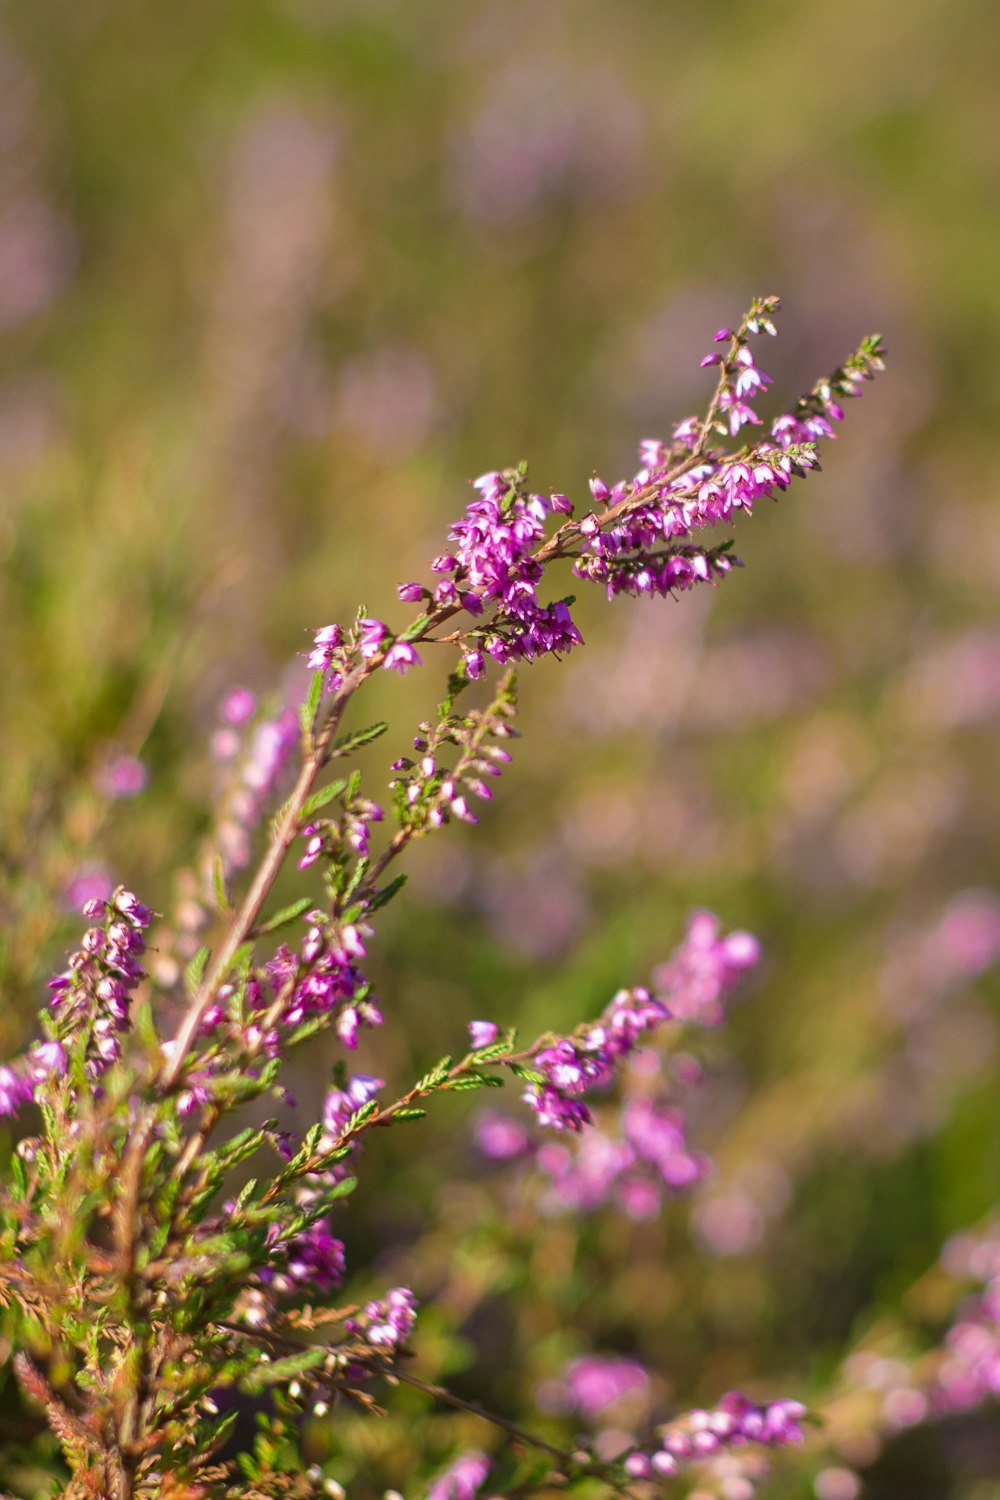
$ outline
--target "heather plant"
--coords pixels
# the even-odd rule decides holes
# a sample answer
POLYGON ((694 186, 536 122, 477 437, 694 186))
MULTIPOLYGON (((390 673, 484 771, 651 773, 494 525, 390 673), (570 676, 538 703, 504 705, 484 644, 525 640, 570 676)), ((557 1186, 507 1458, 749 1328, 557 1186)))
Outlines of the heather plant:
MULTIPOLYGON (((378 1424, 406 1386, 482 1421, 481 1447, 460 1450, 426 1492, 437 1498, 538 1493, 575 1484, 632 1494, 684 1475, 731 1500, 747 1496, 763 1474, 762 1452, 800 1441, 808 1413, 799 1399, 719 1391, 715 1405, 680 1413, 638 1401, 635 1428, 581 1438, 579 1424, 650 1386, 648 1371, 629 1358, 577 1357, 545 1399, 567 1432, 562 1444, 420 1377, 420 1303, 410 1284, 377 1283, 377 1268, 349 1264, 343 1239, 367 1138, 389 1127, 414 1129, 439 1094, 518 1087, 524 1115, 487 1110, 470 1120, 482 1161, 522 1182, 521 1213, 587 1215, 606 1203, 636 1222, 655 1220, 666 1197, 696 1187, 708 1171, 678 1101, 678 1082, 698 1071, 687 1038, 724 1021, 727 1002, 758 956, 755 939, 697 911, 673 957, 568 1032, 521 1039, 501 1016, 455 1021, 456 1049, 416 1080, 383 1080, 349 1067, 366 1031, 391 1023, 364 974, 380 911, 403 889, 409 847, 456 822, 474 824, 512 758, 520 665, 583 648, 565 573, 616 594, 667 598, 724 579, 739 561, 715 529, 809 474, 850 397, 883 365, 877 336, 765 428, 756 408, 770 381, 756 363, 757 341, 775 332, 776 298, 762 298, 734 329, 720 329, 703 364, 719 374, 704 414, 678 422, 669 439, 643 442, 639 472, 611 486, 595 475, 588 504, 531 490, 524 466, 483 474, 425 582, 404 582, 396 592, 418 614, 400 629, 360 608, 351 621, 317 629, 309 659, 311 685, 300 708, 258 718, 248 694, 227 698, 215 751, 227 768, 205 870, 182 871, 170 923, 125 888, 88 895, 82 941, 52 985, 39 1039, 0 1072, 0 1109, 23 1122, 3 1193, 3 1295, 13 1367, 25 1400, 54 1434, 63 1467, 30 1492, 102 1496, 265 1496, 335 1492, 336 1427, 346 1414, 378 1424), (357 700, 376 673, 421 670, 432 655, 446 658, 445 696, 376 785, 372 747, 390 726, 353 721, 357 700), (286 1061, 323 1031, 342 1049, 318 1120, 302 1134, 288 1128, 286 1061), (333 1423, 331 1473, 305 1452, 306 1420, 333 1423), (294 870, 302 895, 279 906, 275 887, 294 870), (250 1411, 259 1430, 248 1440, 241 1419, 250 1411)), ((997 1389, 995 1239, 986 1235, 965 1257, 985 1291, 949 1334, 948 1350, 896 1383, 921 1395, 912 1420, 997 1389)), ((125 763, 106 773, 132 787, 135 768, 125 763)))

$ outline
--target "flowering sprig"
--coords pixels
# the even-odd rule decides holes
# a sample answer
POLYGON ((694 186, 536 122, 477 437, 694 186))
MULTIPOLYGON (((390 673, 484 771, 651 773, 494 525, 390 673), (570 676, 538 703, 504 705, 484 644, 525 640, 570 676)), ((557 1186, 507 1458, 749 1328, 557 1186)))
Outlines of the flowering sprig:
MULTIPOLYGON (((353 1184, 368 1131, 419 1119, 432 1095, 497 1086, 514 1074, 536 1121, 572 1141, 591 1121, 589 1101, 653 1032, 682 1013, 715 1025, 730 987, 757 954, 745 934, 721 938, 713 918, 698 916, 681 953, 647 987, 618 991, 597 1020, 522 1047, 493 1021, 472 1022, 466 1055, 443 1059, 393 1101, 383 1102, 381 1081, 338 1069, 320 1120, 299 1138, 263 1112, 268 1101, 288 1102, 281 1071, 291 1049, 328 1030, 348 1052, 383 1015, 362 968, 380 910, 402 887, 392 868, 414 841, 454 820, 473 823, 509 753, 516 685, 506 673, 483 705, 459 710, 458 697, 498 665, 564 653, 583 644, 569 596, 550 570, 565 562, 610 593, 666 594, 724 577, 734 564, 727 545, 701 535, 816 467, 816 447, 842 415, 839 403, 882 365, 876 338, 772 425, 769 439, 733 446, 744 428, 762 426, 751 403, 769 383, 752 358, 751 339, 772 329, 777 299, 758 300, 735 332, 723 331, 718 383, 704 417, 679 424, 669 442, 644 442, 637 474, 610 487, 594 478, 589 503, 578 516, 566 495, 531 492, 524 467, 487 472, 432 567, 437 584, 404 583, 398 593, 423 611, 400 631, 361 608, 350 626, 326 625, 313 637, 311 687, 298 717, 299 767, 244 891, 237 891, 250 840, 295 748, 287 711, 238 763, 242 794, 212 887, 222 930, 189 958, 184 977, 189 999, 172 1037, 137 996, 150 911, 124 890, 86 912, 93 925, 56 986, 45 1040, 0 1075, 0 1107, 10 1112, 32 1097, 42 1107, 42 1133, 21 1143, 0 1209, 4 1294, 18 1307, 19 1380, 26 1395, 43 1408, 80 1493, 135 1500, 156 1495, 265 1497, 304 1492, 313 1482, 296 1459, 295 1414, 343 1399, 374 1412, 376 1379, 417 1381, 403 1369, 417 1301, 407 1285, 328 1305, 353 1279, 336 1219, 353 1184), (387 732, 384 722, 344 733, 348 711, 374 673, 418 668, 423 644, 451 646, 459 657, 437 717, 420 724, 410 755, 393 761, 394 829, 357 769, 331 781, 329 770, 387 732), (212 1393, 270 1390, 276 1403, 237 1479, 221 1453, 233 1426, 212 1393), (276 912, 270 906, 278 875, 295 863, 310 890, 276 912), (250 1108, 252 1123, 235 1130, 238 1112, 250 1108)), ((685 1462, 705 1447, 794 1441, 798 1409, 729 1399, 715 1412, 665 1436, 658 1453, 685 1462)), ((639 1470, 556 1447, 494 1418, 567 1479, 585 1473, 623 1492, 639 1470)), ((670 1122, 656 1111, 628 1128, 650 1144, 670 1122)), ((472 1493, 483 1465, 467 1463, 445 1486, 472 1493)), ((230 709, 229 731, 251 718, 244 699, 230 709)))
POLYGON ((806 1409, 799 1401, 781 1400, 760 1407, 738 1392, 729 1392, 714 1410, 697 1409, 661 1428, 659 1445, 650 1451, 636 1450, 625 1459, 623 1465, 626 1474, 633 1479, 662 1478, 676 1474, 686 1465, 713 1457, 726 1449, 738 1449, 749 1443, 778 1448, 800 1441, 806 1409))
POLYGON ((495 793, 486 778, 496 778, 511 759, 510 752, 495 742, 519 736, 511 721, 516 712, 516 677, 509 670, 503 677, 488 708, 457 716, 453 711, 455 697, 468 679, 458 674, 451 680, 449 696, 441 706, 437 723, 423 722, 414 741, 414 748, 421 758, 417 763, 405 756, 393 763, 396 812, 401 831, 396 840, 409 839, 445 825, 452 817, 471 824, 479 823, 469 798, 490 801, 495 793), (441 758, 453 746, 459 751, 450 766, 441 758))
POLYGON ((49 1039, 34 1044, 19 1067, 0 1066, 0 1115, 16 1113, 49 1080, 63 1079, 71 1064, 92 1084, 121 1054, 123 1034, 130 1028, 132 996, 146 973, 140 961, 145 949, 145 933, 153 914, 134 895, 119 886, 109 902, 93 898, 84 906, 84 915, 94 924, 85 932, 80 948, 70 955, 66 970, 50 981, 51 1001, 43 1020, 49 1039))

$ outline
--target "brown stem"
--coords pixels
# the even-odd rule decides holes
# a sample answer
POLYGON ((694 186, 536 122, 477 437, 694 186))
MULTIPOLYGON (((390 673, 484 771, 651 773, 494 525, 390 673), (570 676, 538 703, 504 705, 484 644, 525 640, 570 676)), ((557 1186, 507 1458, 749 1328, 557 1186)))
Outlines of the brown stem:
POLYGON ((389 1378, 411 1386, 445 1404, 473 1415, 504 1431, 512 1438, 536 1449, 545 1452, 568 1468, 580 1467, 579 1460, 569 1451, 562 1449, 531 1433, 505 1418, 489 1411, 475 1403, 467 1401, 453 1394, 445 1388, 422 1380, 399 1370, 393 1370, 389 1378))
POLYGON ((584 1469, 595 1477, 601 1479, 622 1495, 634 1497, 628 1485, 617 1479, 607 1464, 591 1458, 589 1454, 581 1456, 552 1444, 503 1417, 475 1403, 460 1398, 445 1388, 422 1380, 399 1370, 394 1370, 387 1378, 405 1383, 447 1405, 475 1416, 506 1433, 514 1440, 548 1454, 571 1473, 560 1476, 568 1479, 573 1470, 584 1469))

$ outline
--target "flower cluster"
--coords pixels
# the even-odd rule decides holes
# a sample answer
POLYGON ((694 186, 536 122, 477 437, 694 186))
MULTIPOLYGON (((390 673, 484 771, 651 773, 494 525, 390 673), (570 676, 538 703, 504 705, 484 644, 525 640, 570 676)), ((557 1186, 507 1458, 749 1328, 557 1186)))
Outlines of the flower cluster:
POLYGON ((362 1339, 372 1350, 391 1355, 404 1346, 416 1322, 417 1304, 412 1291, 406 1287, 397 1287, 388 1292, 384 1299, 369 1301, 358 1316, 346 1319, 345 1332, 362 1339))
POLYGON ((369 930, 361 924, 332 922, 322 912, 314 911, 307 915, 308 931, 297 956, 283 945, 267 966, 275 995, 288 995, 279 1019, 286 1025, 294 1027, 310 1016, 336 1014, 335 1029, 344 1046, 354 1049, 360 1026, 379 1026, 382 1021, 381 1012, 356 961, 365 955, 364 939, 369 930))
POLYGON ((981 1235, 964 1237, 947 1248, 946 1259, 950 1269, 970 1277, 981 1284, 977 1293, 965 1303, 946 1336, 944 1356, 937 1371, 931 1400, 936 1408, 945 1412, 969 1410, 987 1398, 1000 1396, 1000 1227, 999 1223, 981 1235))
MULTIPOLYGON (((654 972, 655 993, 643 988, 618 991, 598 1022, 568 1037, 557 1038, 534 1054, 531 1060, 537 1076, 525 1090, 524 1099, 536 1113, 540 1123, 558 1131, 578 1131, 592 1120, 590 1112, 580 1096, 608 1083, 624 1059, 635 1051, 640 1038, 672 1019, 715 1025, 722 1019, 724 1002, 747 970, 759 960, 759 946, 752 935, 739 931, 722 938, 717 917, 701 910, 691 917, 684 942, 670 960, 654 972)), ((642 1140, 645 1159, 684 1158, 684 1151, 677 1151, 676 1125, 669 1114, 655 1121, 634 1119, 632 1130, 636 1141, 642 1140)))
MULTIPOLYGON (((397 820, 408 838, 445 825, 453 818, 474 825, 480 821, 471 804, 471 800, 490 801, 494 794, 488 780, 499 777, 504 766, 511 762, 511 753, 495 741, 519 737, 511 722, 517 710, 514 677, 509 673, 504 676, 486 709, 474 709, 463 715, 451 711, 453 701, 446 700, 436 724, 422 722, 412 744, 420 760, 402 756, 392 764, 397 820), (452 746, 459 751, 449 766, 444 759, 452 746)), ((455 680, 452 685, 458 690, 463 684, 455 680)))
POLYGON ((299 861, 299 869, 307 869, 323 856, 335 860, 341 853, 352 853, 365 860, 371 853, 371 826, 384 820, 384 810, 377 802, 356 795, 345 795, 342 799, 342 816, 338 818, 323 818, 308 822, 301 828, 301 837, 306 840, 306 849, 299 861))
POLYGON ((197 954, 202 935, 227 888, 252 859, 255 837, 270 803, 281 789, 298 742, 298 714, 289 704, 253 723, 258 706, 256 696, 246 688, 236 687, 227 692, 218 706, 219 725, 210 736, 210 752, 221 772, 216 798, 217 814, 204 840, 196 867, 182 869, 176 879, 176 893, 169 924, 161 924, 156 933, 154 979, 168 990, 178 984, 183 966, 197 954))
POLYGON ((286 707, 255 724, 244 747, 237 730, 252 717, 256 707, 253 695, 244 689, 233 689, 222 702, 221 715, 224 727, 213 734, 212 749, 220 763, 233 768, 222 798, 222 814, 216 826, 214 840, 226 876, 246 867, 252 855, 252 836, 276 790, 298 742, 298 716, 293 708, 286 707))
POLYGON ((485 672, 484 651, 497 662, 504 663, 570 649, 583 640, 572 620, 566 600, 542 606, 535 590, 545 571, 535 554, 544 540, 549 516, 572 513, 572 505, 565 495, 543 495, 526 491, 524 467, 486 472, 473 482, 478 495, 448 535, 453 549, 433 559, 432 570, 445 576, 433 591, 413 582, 401 585, 397 593, 406 601, 423 600, 433 608, 451 611, 461 609, 477 619, 488 605, 495 609, 487 629, 471 633, 473 643, 463 646, 464 666, 469 677, 478 678, 485 672))
MULTIPOLYGON (((342 1138, 359 1111, 373 1099, 384 1085, 383 1080, 365 1075, 356 1075, 347 1081, 344 1088, 329 1089, 324 1102, 321 1131, 316 1138, 315 1151, 321 1157, 336 1157, 319 1170, 313 1171, 296 1187, 295 1196, 297 1206, 307 1211, 326 1205, 334 1190, 350 1176, 349 1159, 360 1149, 360 1142, 355 1141, 341 1151, 342 1138)), ((343 1283, 346 1271, 344 1243, 334 1235, 331 1220, 322 1217, 314 1219, 288 1240, 273 1231, 274 1260, 279 1269, 268 1271, 263 1279, 272 1290, 282 1296, 297 1292, 324 1296, 343 1283)), ((294 1154, 291 1140, 285 1140, 282 1153, 289 1158, 294 1154)))
POLYGON ((726 1001, 747 972, 759 963, 761 952, 758 940, 746 931, 735 931, 723 936, 718 918, 710 911, 700 910, 691 914, 684 940, 668 961, 653 971, 652 982, 656 991, 669 997, 670 1013, 674 1019, 714 1028, 724 1020, 726 1001))
POLYGON ((345 1248, 342 1241, 334 1236, 329 1220, 323 1219, 311 1224, 280 1247, 284 1269, 274 1274, 271 1283, 276 1292, 286 1295, 301 1290, 311 1295, 327 1295, 343 1283, 345 1272, 345 1248))
POLYGON ((312 671, 322 673, 327 691, 335 691, 341 687, 350 672, 358 664, 378 665, 404 676, 411 666, 422 665, 422 659, 412 644, 405 639, 394 637, 386 623, 361 613, 348 633, 336 624, 323 627, 314 633, 313 646, 306 662, 312 671))
POLYGON ((603 510, 591 513, 578 524, 584 545, 573 570, 580 578, 605 584, 609 597, 623 593, 663 596, 723 577, 739 561, 728 553, 728 544, 708 548, 698 543, 695 534, 740 512, 751 513, 755 503, 787 489, 794 479, 817 467, 816 443, 833 435, 832 422, 842 420, 843 411, 836 398, 858 395, 864 382, 883 366, 880 341, 867 340, 852 359, 798 402, 792 414, 779 415, 771 425, 770 440, 727 453, 708 447, 712 434, 733 439, 745 425, 761 425, 761 420, 748 398, 764 392, 771 379, 756 367, 749 339, 758 333, 776 334, 773 318, 779 299, 759 299, 737 330, 720 329, 715 340, 729 345, 727 354, 711 353, 701 364, 721 366, 715 398, 704 423, 690 417, 675 428, 671 444, 646 439, 639 448, 643 466, 632 479, 610 486, 596 477, 590 491, 603 510))
POLYGON ((583 1134, 575 1150, 560 1142, 546 1142, 537 1150, 536 1163, 551 1179, 551 1191, 542 1201, 548 1207, 589 1213, 613 1197, 632 1220, 651 1220, 660 1213, 664 1192, 675 1193, 691 1188, 707 1175, 711 1160, 702 1153, 692 1151, 687 1144, 685 1119, 679 1109, 663 1101, 642 1096, 628 1100, 620 1113, 621 1137, 610 1136, 599 1125, 583 1134))
POLYGON ((594 1088, 608 1084, 621 1062, 635 1049, 639 1037, 653 1030, 670 1018, 671 1012, 664 1003, 642 988, 617 992, 598 1022, 569 1037, 558 1038, 535 1053, 531 1062, 539 1078, 530 1082, 523 1097, 536 1114, 540 1123, 558 1131, 578 1131, 591 1122, 591 1113, 580 1096, 594 1088))
POLYGON ((50 981, 49 1040, 33 1044, 21 1066, 0 1066, 0 1114, 12 1114, 35 1095, 36 1088, 48 1079, 65 1075, 70 1051, 82 1045, 87 1075, 94 1080, 120 1056, 122 1034, 129 1028, 131 995, 146 974, 140 961, 146 947, 144 934, 153 913, 129 891, 119 887, 108 901, 92 898, 82 912, 93 924, 84 935, 80 948, 69 956, 67 969, 50 981))
MULTIPOLYGON (((384 1080, 368 1075, 356 1075, 350 1078, 343 1089, 334 1088, 328 1091, 324 1103, 322 1119, 323 1129, 317 1144, 317 1150, 321 1153, 329 1153, 339 1146, 344 1133, 353 1117, 366 1105, 370 1103, 384 1086, 384 1080)), ((321 1176, 324 1183, 333 1183, 341 1180, 348 1175, 348 1170, 342 1161, 325 1168, 321 1176)), ((352 1145, 352 1152, 358 1146, 352 1145)))
POLYGON ((716 1408, 710 1410, 696 1409, 659 1430, 659 1447, 648 1452, 636 1451, 626 1458, 624 1466, 629 1477, 640 1479, 665 1477, 675 1474, 687 1464, 714 1457, 724 1450, 741 1447, 749 1443, 778 1447, 801 1441, 805 1407, 796 1401, 781 1400, 759 1407, 738 1391, 725 1395, 716 1408))
POLYGON ((316 1018, 330 1018, 341 1043, 349 1049, 356 1048, 359 1029, 382 1024, 381 1009, 356 961, 365 955, 365 939, 371 931, 367 924, 339 922, 317 908, 304 913, 307 930, 296 951, 282 942, 271 957, 238 983, 227 982, 219 987, 216 1003, 207 1010, 201 1022, 200 1035, 209 1036, 224 1028, 239 1053, 277 1057, 289 1035, 316 1018))

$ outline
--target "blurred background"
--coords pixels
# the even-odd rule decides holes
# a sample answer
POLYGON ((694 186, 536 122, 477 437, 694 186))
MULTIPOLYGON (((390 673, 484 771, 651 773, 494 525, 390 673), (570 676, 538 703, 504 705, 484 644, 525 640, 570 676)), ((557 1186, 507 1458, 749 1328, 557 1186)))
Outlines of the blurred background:
MULTIPOLYGON (((592 1350, 636 1357, 654 1371, 653 1416, 741 1384, 762 1394, 822 1392, 846 1350, 1000 1193, 996 970, 1000 944, 1000 523, 995 426, 1000 393, 999 18, 992 0, 846 0, 836 7, 698 0, 239 0, 140 7, 118 0, 12 2, 0 12, 0 508, 2 1044, 21 1047, 50 974, 77 932, 80 892, 119 878, 167 913, 209 826, 219 699, 236 684, 266 696, 294 690, 309 631, 367 605, 399 624, 394 583, 423 574, 479 471, 528 459, 534 484, 581 496, 594 469, 610 482, 634 470, 637 443, 704 406, 708 340, 758 293, 782 294, 781 338, 760 351, 779 411, 874 329, 886 335, 891 364, 825 453, 824 472, 738 529, 745 572, 677 603, 580 601, 587 650, 523 674, 523 744, 483 825, 422 848, 410 889, 383 921, 372 970, 389 1022, 363 1065, 402 1086, 481 1015, 533 1031, 596 1013, 619 984, 642 982, 702 903, 762 938, 766 969, 727 1027, 703 1046, 707 1078, 691 1104, 695 1144, 718 1158, 707 1187, 645 1224, 608 1209, 581 1221, 552 1215, 538 1231, 474 1153, 464 1098, 378 1145, 344 1231, 351 1260, 378 1286, 408 1274, 437 1304, 423 1316, 423 1371, 556 1434, 567 1419, 534 1411, 568 1359, 592 1350), (465 1368, 442 1368, 434 1349, 458 1328, 465 1368)), ((403 1392, 393 1421, 316 1425, 314 1457, 358 1499, 413 1480, 488 1431, 403 1392)), ((1000 1426, 990 1414, 857 1451, 866 1497, 998 1496, 1000 1426)), ((370 754, 370 795, 440 686, 428 668, 382 693, 398 728, 370 754)), ((297 1082, 303 1124, 313 1118, 333 1053, 297 1082)), ((779 1492, 854 1500, 823 1486, 793 1464, 779 1492)))

